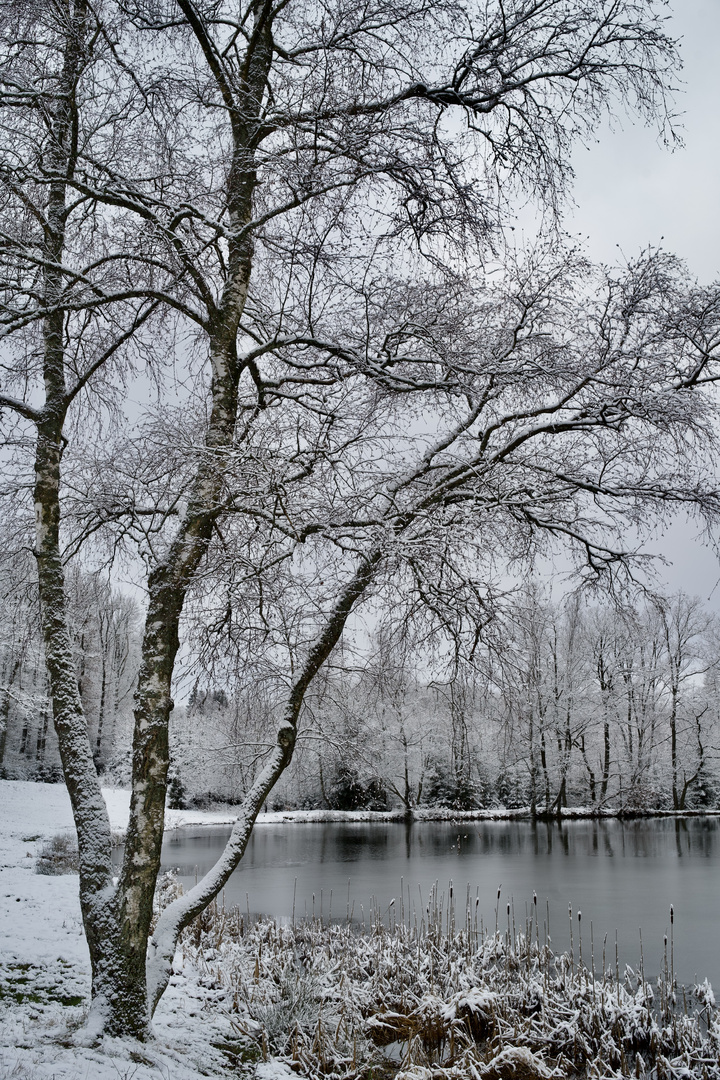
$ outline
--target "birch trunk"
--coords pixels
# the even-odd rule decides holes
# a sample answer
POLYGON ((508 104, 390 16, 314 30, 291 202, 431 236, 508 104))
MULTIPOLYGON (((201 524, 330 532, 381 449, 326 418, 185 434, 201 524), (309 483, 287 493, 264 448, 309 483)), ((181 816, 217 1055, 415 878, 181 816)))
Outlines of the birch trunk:
POLYGON ((67 24, 63 64, 53 110, 46 159, 50 179, 43 229, 43 305, 47 312, 43 321, 43 373, 45 396, 43 409, 35 416, 37 435, 34 471, 35 546, 45 660, 50 683, 54 723, 78 838, 80 873, 80 904, 90 953, 94 1001, 105 1001, 107 988, 104 973, 109 953, 108 940, 113 926, 111 844, 109 821, 95 767, 84 713, 76 679, 74 658, 66 611, 64 570, 60 542, 60 496, 61 466, 64 443, 63 426, 68 406, 64 362, 64 313, 61 306, 63 285, 62 261, 64 253, 67 216, 66 191, 74 170, 76 151, 76 90, 84 67, 87 8, 85 0, 77 0, 65 9, 67 24))
MULTIPOLYGON (((160 865, 169 760, 169 720, 173 705, 170 689, 179 641, 179 626, 188 588, 206 551, 221 507, 224 457, 232 449, 237 415, 239 381, 242 371, 236 344, 239 324, 245 306, 252 265, 252 241, 246 230, 251 217, 255 181, 255 148, 272 53, 271 19, 260 1, 253 11, 255 30, 248 45, 242 87, 231 86, 193 5, 183 0, 177 1, 200 45, 226 109, 232 133, 232 151, 226 184, 228 231, 228 260, 223 292, 217 305, 206 295, 208 314, 206 326, 212 371, 210 416, 203 452, 189 496, 187 510, 164 560, 153 570, 148 580, 149 603, 142 645, 140 674, 135 698, 131 805, 124 857, 117 890, 118 945, 124 967, 117 977, 117 991, 104 1023, 109 1034, 131 1034, 142 1038, 149 1031, 150 1017, 168 981, 147 985, 147 955, 155 888, 160 865)), ((248 836, 256 813, 249 819, 248 836)))

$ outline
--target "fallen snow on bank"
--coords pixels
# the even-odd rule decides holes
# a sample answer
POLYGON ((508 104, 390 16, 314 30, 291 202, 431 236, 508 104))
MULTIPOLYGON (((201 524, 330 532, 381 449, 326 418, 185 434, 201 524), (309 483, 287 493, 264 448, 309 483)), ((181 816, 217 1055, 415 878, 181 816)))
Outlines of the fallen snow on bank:
MULTIPOLYGON (((15 814, 19 831, 17 835, 41 835, 46 838, 56 833, 73 830, 72 813, 66 787, 62 784, 48 785, 19 781, 0 781, 0 807, 7 805, 8 809, 19 804, 22 809, 15 814)), ((384 812, 367 810, 345 811, 321 809, 311 810, 274 811, 259 814, 256 822, 258 826, 288 823, 367 822, 396 822, 405 820, 403 812, 398 810, 384 812)), ((233 807, 210 811, 185 809, 181 810, 166 809, 165 830, 230 825, 237 819, 237 812, 233 807)), ((414 810, 413 817, 417 820, 471 820, 483 818, 502 819, 522 816, 526 811, 497 809, 490 811, 458 812, 441 808, 423 809, 414 810)), ((112 831, 119 834, 126 831, 129 813, 130 793, 127 789, 103 788, 102 792, 106 803, 112 831)))
MULTIPOLYGON (((403 810, 381 811, 364 810, 344 811, 325 809, 295 810, 271 811, 258 814, 256 826, 296 823, 366 822, 381 823, 401 822, 406 819, 403 810)), ((206 811, 186 809, 180 810, 166 809, 166 830, 210 826, 221 826, 231 824, 236 820, 237 812, 232 806, 218 810, 206 811)), ((420 808, 413 811, 413 819, 418 821, 431 820, 447 820, 451 821, 488 819, 497 820, 527 816, 528 810, 507 810, 502 808, 484 811, 458 811, 442 808, 420 808)), ((113 831, 122 832, 126 829, 129 811, 129 792, 122 789, 103 789, 113 831)))
MULTIPOLYGON (((399 809, 384 811, 361 810, 345 811, 325 809, 272 811, 258 814, 256 826, 296 823, 304 824, 342 822, 397 823, 406 821, 405 811, 399 809)), ((521 820, 530 818, 530 807, 508 809, 503 807, 464 811, 441 807, 419 807, 412 810, 413 821, 448 821, 453 822, 521 820)), ((166 830, 230 825, 236 820, 237 812, 232 806, 210 811, 192 810, 166 810, 166 830)), ((113 830, 118 833, 125 831, 128 819, 130 794, 128 790, 103 788, 103 792, 113 830)), ((563 808, 560 816, 566 820, 600 817, 614 818, 620 815, 619 809, 607 808, 600 811, 592 807, 563 808)), ((645 813, 638 812, 632 816, 662 817, 720 816, 720 811, 653 811, 645 813)), ((64 786, 60 786, 60 791, 65 792, 64 786)))
MULTIPOLYGON (((0 1078, 18 1080, 197 1080, 199 1075, 234 1076, 220 1047, 230 1031, 226 1013, 221 1009, 226 993, 205 985, 189 965, 174 976, 156 1015, 156 1042, 151 1046, 107 1039, 96 1049, 75 1044, 74 1035, 84 1018, 90 991, 90 963, 80 915, 77 875, 45 876, 35 874, 35 862, 44 841, 57 833, 72 832, 72 816, 65 786, 0 781, 0 1078)), ((105 795, 113 829, 125 829, 130 796, 122 791, 106 791, 105 795)))

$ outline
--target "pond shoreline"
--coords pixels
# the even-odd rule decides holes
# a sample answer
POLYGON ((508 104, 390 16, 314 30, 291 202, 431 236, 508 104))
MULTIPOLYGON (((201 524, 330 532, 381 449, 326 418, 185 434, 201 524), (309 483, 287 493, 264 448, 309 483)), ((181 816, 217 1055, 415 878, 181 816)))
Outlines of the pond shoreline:
MULTIPOLYGON (((408 824, 431 822, 465 823, 475 821, 516 821, 546 823, 559 823, 575 820, 617 820, 622 821, 660 819, 675 819, 720 818, 720 810, 667 810, 568 808, 551 814, 541 813, 532 814, 529 808, 506 809, 502 808, 461 811, 438 807, 427 807, 407 812, 401 809, 386 811, 361 810, 347 811, 326 809, 273 811, 259 814, 255 826, 287 824, 370 823, 408 824)), ((230 807, 213 810, 166 810, 166 832, 208 826, 232 825, 239 815, 230 807)))
MULTIPOLYGON (((256 917, 262 915, 292 923, 295 914, 349 915, 362 923, 376 904, 386 913, 393 901, 422 912, 434 888, 448 895, 453 887, 464 895, 469 885, 487 925, 494 922, 496 909, 502 923, 515 902, 517 915, 535 894, 552 908, 547 918, 556 946, 578 931, 577 914, 582 911, 583 928, 592 924, 597 942, 612 941, 617 930, 621 957, 636 965, 641 924, 648 972, 660 973, 663 936, 669 934, 669 911, 674 908, 678 969, 687 983, 697 974, 720 984, 720 940, 716 933, 717 889, 720 852, 720 819, 718 815, 678 818, 676 814, 622 821, 609 815, 538 822, 507 815, 493 820, 418 820, 406 825, 402 818, 333 813, 334 820, 318 821, 321 814, 287 817, 276 811, 271 822, 254 828, 241 864, 226 885, 224 904, 256 917)), ((163 870, 171 870, 187 890, 221 857, 232 825, 218 822, 214 827, 192 826, 168 830, 162 856, 163 870)))
MULTIPOLYGON (((481 808, 463 811, 440 807, 416 807, 408 813, 400 807, 389 811, 316 809, 310 810, 278 810, 259 814, 254 825, 351 823, 400 824, 442 822, 462 824, 472 822, 526 822, 561 823, 574 820, 624 821, 658 819, 716 819, 720 817, 720 809, 681 810, 576 807, 549 814, 539 812, 533 816, 529 806, 514 808, 481 808)), ((217 804, 211 809, 165 809, 165 833, 209 827, 232 826, 239 816, 242 804, 217 804)), ((127 828, 130 797, 130 789, 103 787, 102 791, 107 807, 115 843, 121 843, 127 828)), ((10 791, 13 787, 30 798, 32 791, 45 788, 61 790, 69 812, 65 784, 48 785, 25 781, 2 781, 10 791)))

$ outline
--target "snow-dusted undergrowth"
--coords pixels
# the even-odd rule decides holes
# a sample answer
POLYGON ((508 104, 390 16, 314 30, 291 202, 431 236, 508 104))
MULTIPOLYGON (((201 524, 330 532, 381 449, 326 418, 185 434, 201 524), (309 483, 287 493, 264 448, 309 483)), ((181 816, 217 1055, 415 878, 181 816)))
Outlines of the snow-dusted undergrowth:
POLYGON ((521 929, 514 928, 508 911, 508 930, 487 932, 479 925, 472 903, 457 913, 452 895, 447 904, 435 894, 419 916, 396 902, 383 916, 377 911, 363 931, 350 923, 329 925, 313 920, 291 927, 264 920, 248 926, 243 915, 214 908, 186 932, 183 955, 202 971, 205 984, 227 991, 238 1056, 248 1060, 254 1046, 258 1059, 279 1058, 300 1075, 312 1077, 392 1077, 418 1080, 580 1077, 720 1078, 720 1020, 708 983, 690 993, 671 989, 671 971, 653 988, 641 973, 619 971, 604 942, 583 957, 579 940, 572 953, 556 957, 547 941, 534 903, 521 929))

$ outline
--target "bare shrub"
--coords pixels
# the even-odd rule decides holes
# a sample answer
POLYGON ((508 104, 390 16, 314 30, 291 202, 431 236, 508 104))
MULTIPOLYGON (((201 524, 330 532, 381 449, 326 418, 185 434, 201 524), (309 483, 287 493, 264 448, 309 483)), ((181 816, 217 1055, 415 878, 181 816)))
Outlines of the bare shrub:
POLYGON ((44 844, 38 857, 35 870, 37 874, 52 876, 74 873, 79 873, 79 860, 77 843, 74 837, 68 834, 60 833, 54 836, 44 844))

